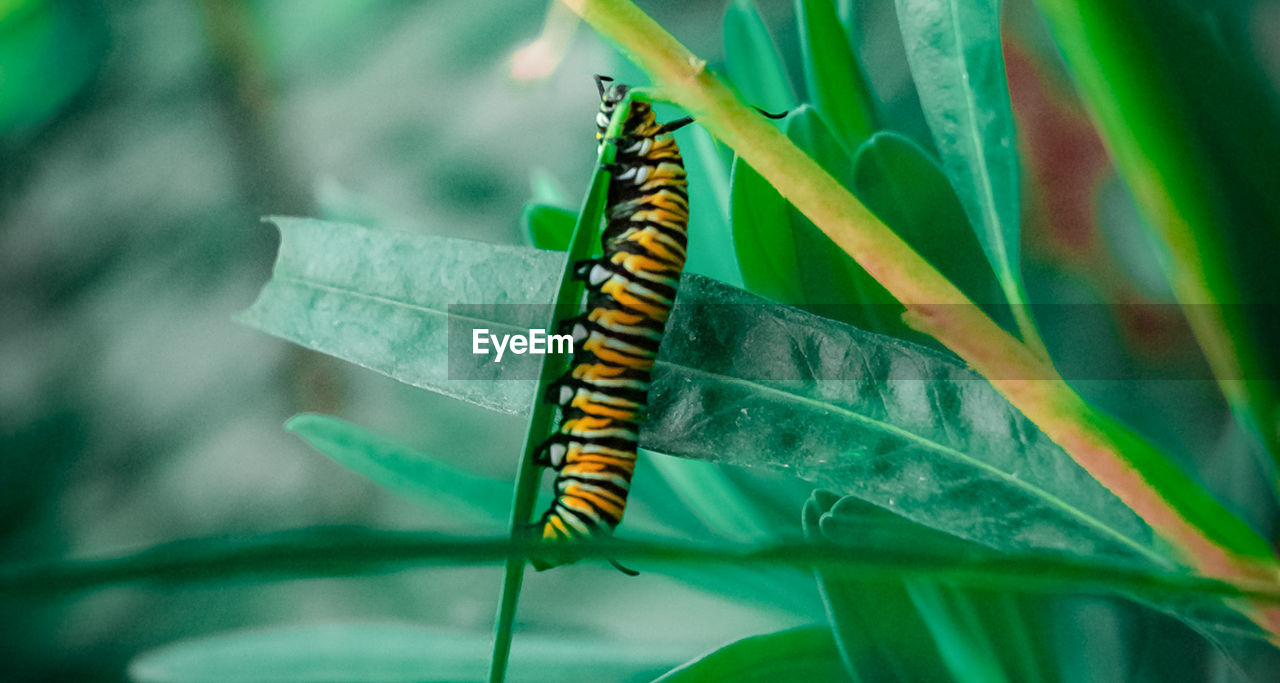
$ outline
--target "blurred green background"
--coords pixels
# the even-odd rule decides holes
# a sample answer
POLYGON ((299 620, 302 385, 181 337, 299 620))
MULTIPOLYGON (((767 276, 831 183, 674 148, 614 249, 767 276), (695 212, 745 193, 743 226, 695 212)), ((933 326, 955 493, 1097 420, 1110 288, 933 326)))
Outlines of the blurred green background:
MULTIPOLYGON (((445 507, 426 509, 400 500, 309 449, 279 426, 298 411, 326 411, 497 478, 512 477, 524 420, 495 415, 287 345, 231 322, 269 277, 277 237, 261 215, 310 215, 496 242, 519 242, 518 218, 536 171, 555 180, 575 204, 595 163, 593 73, 612 73, 620 58, 586 28, 578 29, 559 68, 543 81, 511 79, 511 53, 539 33, 547 6, 542 1, 388 0, 138 1, 0 0, 0 562, 116 554, 174 539, 332 524, 466 531, 445 507)), ((355 620, 411 622, 488 637, 501 578, 497 567, 413 571, 372 578, 120 588, 53 602, 34 597, 0 605, 0 647, 8 680, 121 679, 130 657, 164 643, 232 629, 355 620)), ((1036 14, 1022 1, 1008 3, 1009 67, 1028 189, 1025 268, 1035 301, 1169 301, 1149 249, 1120 229, 1139 220, 1076 103, 1036 14)), ((723 599, 655 575, 636 582, 605 568, 583 568, 608 599, 607 610, 586 611, 563 598, 580 574, 551 573, 526 585, 518 624, 521 631, 651 641, 671 647, 676 663, 735 638, 825 619, 817 594, 796 597, 802 608, 723 599)), ((1155 437, 1261 528, 1274 516, 1254 473, 1213 467, 1217 456, 1235 462, 1242 444, 1210 382, 1188 381, 1135 392, 1172 410, 1155 437)), ((927 145, 889 0, 858 2, 865 68, 900 131, 927 145)), ((1216 4, 1225 36, 1244 37, 1240 54, 1274 86, 1280 79, 1280 4, 1263 1, 1216 4)), ((639 3, 697 54, 720 60, 723 0, 639 3)), ((759 0, 760 9, 800 83, 790 0, 759 0)), ((1065 352, 1060 363, 1099 363, 1092 331, 1045 330, 1065 352)), ((1195 354, 1189 337, 1172 332, 1166 349, 1129 344, 1152 363, 1195 354)), ((1069 605, 1071 618, 1116 620, 1097 600, 1069 605)))

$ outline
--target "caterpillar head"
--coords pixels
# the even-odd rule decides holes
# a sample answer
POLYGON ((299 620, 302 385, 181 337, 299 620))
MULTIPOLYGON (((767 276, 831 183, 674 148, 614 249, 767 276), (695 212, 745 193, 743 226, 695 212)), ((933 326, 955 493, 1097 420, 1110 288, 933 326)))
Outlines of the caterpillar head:
POLYGON ((597 124, 598 128, 597 139, 602 140, 617 105, 625 98, 628 88, 625 84, 614 83, 612 78, 606 76, 596 75, 595 79, 601 99, 601 109, 597 117, 597 124))

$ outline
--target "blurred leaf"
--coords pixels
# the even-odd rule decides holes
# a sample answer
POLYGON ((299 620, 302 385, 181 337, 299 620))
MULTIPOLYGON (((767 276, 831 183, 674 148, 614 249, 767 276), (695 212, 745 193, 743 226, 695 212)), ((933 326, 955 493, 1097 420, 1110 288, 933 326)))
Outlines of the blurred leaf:
POLYGON ((998 320, 1007 320, 1009 316, 999 284, 954 191, 941 170, 923 149, 907 138, 891 132, 877 132, 860 147, 854 159, 853 184, 857 197, 883 221, 972 300, 978 303, 998 320))
MULTIPOLYGON (((1037 651, 1053 637, 1024 618, 1018 602, 1026 598, 1006 593, 1012 585, 995 582, 991 586, 962 590, 919 575, 902 580, 910 601, 920 612, 954 678, 961 680, 992 680, 1000 669, 1009 673, 1013 681, 1056 680, 1060 672, 1050 669, 1047 656, 1037 651), (997 639, 1003 646, 996 650, 989 643, 997 639), (998 637, 984 635, 988 632, 999 633, 998 637)), ((996 557, 989 548, 928 528, 889 511, 853 497, 836 500, 834 495, 820 490, 805 508, 807 529, 818 528, 823 539, 842 546, 863 548, 865 552, 893 552, 895 548, 909 547, 933 555, 949 557, 996 557)), ((1260 629, 1220 603, 1191 601, 1140 591, 1129 594, 1143 605, 1178 618, 1228 656, 1245 660, 1248 648, 1267 638, 1260 629)), ((862 607, 863 612, 877 617, 870 622, 883 633, 886 621, 879 606, 872 611, 862 607)), ((836 578, 833 585, 855 591, 856 585, 836 578)), ((881 589, 875 596, 893 594, 887 589, 881 589)))
POLYGON ((351 223, 374 228, 379 225, 378 211, 367 198, 342 185, 336 178, 325 176, 317 181, 313 189, 313 196, 320 216, 329 221, 351 223))
POLYGON ((841 24, 844 28, 850 40, 850 44, 856 48, 854 41, 854 36, 857 32, 858 20, 860 16, 859 8, 859 4, 857 0, 837 0, 836 5, 836 10, 841 24))
POLYGON ((810 626, 750 637, 734 642, 679 667, 656 679, 655 683, 682 683, 734 681, 769 683, 788 680, 834 681, 849 680, 840 659, 829 629, 825 627, 810 626))
POLYGON ((469 514, 484 521, 497 522, 503 520, 510 501, 510 484, 464 471, 409 448, 391 442, 377 435, 333 417, 315 414, 303 414, 292 417, 284 427, 296 434, 313 447, 345 466, 400 494, 431 504, 448 507, 454 511, 469 514))
POLYGON ((796 10, 808 97, 830 124, 835 135, 849 150, 856 149, 875 129, 873 104, 863 73, 853 54, 846 31, 839 20, 833 0, 796 0, 796 10))
POLYGON ((567 251, 577 215, 576 211, 534 202, 524 205, 520 220, 526 242, 536 248, 557 251, 567 251))
MULTIPOLYGON (((1274 306, 1280 297, 1280 279, 1275 276, 1275 254, 1280 252, 1280 207, 1273 178, 1274 160, 1280 153, 1280 134, 1275 123, 1279 116, 1274 86, 1249 55, 1255 21, 1225 19, 1223 12, 1239 3, 1152 2, 1145 0, 1038 0, 1037 4, 1060 49, 1081 96, 1144 215, 1167 249, 1166 272, 1236 418, 1260 441, 1259 460, 1270 481, 1272 496, 1280 494, 1280 386, 1280 355, 1273 352, 1280 340, 1280 319, 1274 306)), ((1239 4, 1260 13, 1264 3, 1239 4)))
MULTIPOLYGON (((849 323, 866 330, 902 337, 920 337, 901 320, 902 305, 852 258, 788 202, 788 213, 793 234, 805 309, 833 319, 849 323)), ((788 116, 785 126, 787 136, 835 178, 851 189, 853 178, 853 162, 849 154, 832 133, 814 108, 803 104, 788 116)))
POLYGON ((642 429, 642 446, 667 453, 740 465, 782 467, 832 490, 872 502, 932 528, 1005 550, 1062 550, 1086 556, 1136 557, 1163 567, 1170 562, 1154 545, 1151 529, 1031 424, 984 380, 956 360, 918 346, 769 303, 706 279, 691 277, 683 281, 655 370, 650 396, 650 419, 642 429))
POLYGON ((923 108, 948 175, 1007 298, 1014 305, 1024 339, 1035 335, 1027 312, 1018 305, 1027 302, 1020 267, 1020 183, 1013 116, 1004 68, 1000 35, 1000 0, 897 0, 898 16, 910 67, 923 108))
POLYGON ((557 179, 548 170, 541 168, 536 168, 530 173, 531 199, 530 203, 548 205, 553 207, 562 208, 571 206, 572 202, 557 179))
MULTIPOLYGON (((1280 590, 1270 583, 1230 584, 1177 570, 1152 569, 1060 553, 1005 554, 974 544, 960 553, 861 534, 839 545, 784 544, 762 548, 711 548, 608 539, 581 545, 583 559, 613 558, 655 566, 808 568, 817 566, 841 576, 865 580, 871 587, 913 576, 978 588, 1025 592, 1104 591, 1139 597, 1153 603, 1176 604, 1206 631, 1265 642, 1266 634, 1239 615, 1227 612, 1219 599, 1244 597, 1265 604, 1280 604, 1280 590)), ((494 564, 535 549, 532 541, 515 542, 509 537, 469 538, 414 531, 390 531, 353 527, 311 527, 238 538, 221 536, 174 541, 123 556, 21 563, 0 566, 0 597, 12 602, 36 600, 108 585, 141 582, 153 585, 190 585, 200 582, 237 580, 266 581, 318 577, 370 575, 431 567, 494 564)))
POLYGON ((732 542, 747 544, 767 542, 777 535, 760 516, 756 504, 744 496, 724 474, 720 467, 712 463, 671 457, 662 454, 647 452, 643 455, 669 487, 670 502, 680 502, 689 514, 698 519, 707 527, 710 537, 732 542))
MULTIPOLYGON (((1011 595, 965 591, 922 577, 905 577, 901 584, 869 593, 838 577, 831 579, 818 572, 820 582, 824 582, 834 624, 842 624, 835 632, 852 630, 850 636, 880 642, 879 653, 888 661, 916 640, 930 643, 930 647, 914 646, 912 656, 885 664, 894 667, 898 680, 935 680, 941 677, 962 681, 1016 680, 1023 681, 1054 679, 1037 657, 1037 644, 1048 635, 1030 632, 1011 595), (998 638, 990 634, 998 628, 998 638), (995 641, 1005 646, 997 650, 995 641)), ((804 520, 809 536, 840 544, 929 548, 944 556, 990 552, 984 548, 918 524, 856 498, 841 498, 819 490, 805 506, 804 520)))
POLYGON ((796 103, 794 91, 787 76, 785 65, 753 0, 731 0, 726 10, 723 29, 726 69, 729 79, 736 87, 746 102, 770 112, 779 112, 791 109, 796 103))
MULTIPOLYGON (((443 630, 399 623, 333 623, 230 632, 171 644, 140 655, 129 665, 129 677, 139 683, 195 682, 340 681, 468 681, 485 679, 491 638, 487 635, 443 630)), ((685 656, 689 647, 667 643, 582 639, 557 635, 523 635, 513 646, 512 680, 525 681, 562 681, 593 673, 617 679, 655 674, 685 656)))
POLYGON ((800 273, 793 238, 791 234, 788 204, 767 181, 738 156, 732 163, 730 195, 730 210, 734 248, 745 285, 749 291, 779 302, 798 303, 803 302, 803 295, 799 288, 800 273))
POLYGON ((698 184, 703 185, 711 190, 720 223, 727 229, 729 225, 729 163, 732 154, 727 148, 723 151, 712 136, 702 126, 693 126, 687 129, 693 142, 693 154, 698 160, 696 167, 698 184))
MULTIPOLYGON (((494 523, 503 520, 511 498, 511 484, 466 472, 332 417, 305 413, 292 418, 285 426, 318 450, 397 493, 494 523)), ((742 543, 768 541, 771 537, 768 526, 755 516, 751 501, 744 499, 714 464, 648 453, 643 460, 657 470, 638 475, 631 493, 625 536, 654 541, 661 522, 679 522, 682 515, 699 516, 709 526, 701 538, 717 538, 742 543), (647 503, 664 505, 662 514, 647 516, 635 508, 647 503), (673 488, 663 490, 660 481, 670 482, 673 488)), ((708 590, 739 593, 754 584, 757 593, 773 596, 772 605, 803 603, 795 593, 804 587, 793 580, 801 575, 786 569, 741 568, 727 573, 720 568, 699 572, 683 567, 674 574, 708 590), (774 585, 762 583, 769 578, 774 585), (789 588, 792 595, 783 595, 789 588)))
MULTIPOLYGON (((916 581, 906 582, 906 588, 912 602, 919 611, 954 679, 958 681, 981 682, 1010 680, 996 655, 993 640, 976 612, 972 599, 962 592, 928 581, 916 581)), ((1006 624, 1007 629, 1017 628, 1021 625, 1006 624)), ((1010 634, 1004 629, 1000 634, 1004 639, 1010 634)))
POLYGON ((1173 302, 1174 295, 1166 274, 1170 257, 1168 246, 1157 237, 1141 215, 1130 191, 1115 174, 1108 174, 1097 189, 1097 228, 1106 246, 1119 265, 1119 275, 1145 297, 1155 302, 1173 302))
POLYGON ((0 12, 0 143, 27 136, 66 106, 71 99, 92 80, 100 67, 108 45, 106 26, 100 9, 94 4, 45 1, 17 2, 0 12))
MULTIPOLYGON (((924 624, 902 583, 888 584, 869 591, 866 585, 822 569, 816 569, 814 573, 827 610, 832 632, 848 670, 855 679, 866 679, 869 671, 882 672, 877 680, 896 681, 943 680, 946 675, 946 669, 933 643, 932 635, 924 624)), ((819 489, 803 507, 803 524, 806 536, 813 540, 823 538, 820 522, 840 497, 819 489)), ((868 532, 878 533, 880 526, 868 526, 868 532)))
POLYGON ((563 253, 404 233, 371 231, 357 226, 306 219, 273 218, 283 236, 273 275, 251 308, 240 314, 239 320, 262 331, 369 368, 415 386, 428 389, 495 410, 512 413, 527 409, 533 398, 534 382, 517 380, 493 381, 497 377, 533 377, 538 355, 506 356, 501 364, 492 362, 494 356, 473 354, 461 349, 449 359, 449 305, 465 305, 469 321, 483 321, 496 331, 544 328, 557 273, 564 263, 563 253), (531 303, 543 306, 512 306, 531 303))
POLYGON ((728 219, 728 173, 726 165, 710 135, 698 125, 692 125, 674 133, 684 157, 688 179, 688 197, 690 216, 688 227, 688 257, 684 271, 696 273, 727 282, 741 284, 742 278, 733 251, 733 242, 728 219))

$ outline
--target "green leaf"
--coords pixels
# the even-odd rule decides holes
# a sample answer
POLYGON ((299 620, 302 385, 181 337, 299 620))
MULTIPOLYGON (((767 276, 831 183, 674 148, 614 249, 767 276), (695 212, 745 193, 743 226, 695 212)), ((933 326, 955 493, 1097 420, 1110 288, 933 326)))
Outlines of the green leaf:
POLYGON ((734 248, 746 288, 750 291, 773 300, 788 303, 801 303, 804 297, 800 287, 800 272, 790 225, 790 209, 788 204, 765 179, 740 158, 735 157, 732 165, 730 188, 730 210, 734 248))
MULTIPOLYGON (((908 328, 901 318, 903 306, 852 258, 788 202, 788 214, 795 242, 795 250, 805 309, 868 330, 900 337, 917 338, 922 336, 908 328)), ((835 178, 847 187, 852 187, 854 174, 853 160, 842 144, 835 137, 814 108, 803 104, 788 117, 785 126, 787 136, 835 178)))
MULTIPOLYGON (((153 585, 190 585, 200 582, 238 580, 266 581, 318 577, 371 575, 437 566, 490 565, 533 549, 527 538, 515 543, 511 538, 465 538, 422 532, 388 531, 349 527, 312 527, 238 538, 222 536, 175 541, 118 557, 58 560, 0 566, 0 597, 10 601, 28 600, 117 584, 143 582, 153 585)), ((820 568, 876 586, 906 577, 923 577, 986 589, 1025 591, 1113 591, 1159 602, 1196 606, 1198 601, 1240 597, 1273 605, 1280 604, 1280 589, 1269 583, 1229 584, 1177 570, 1149 569, 1055 553, 1005 555, 972 543, 966 552, 940 552, 938 548, 906 546, 899 541, 860 534, 839 545, 786 544, 757 549, 704 548, 646 542, 601 541, 581 548, 586 559, 612 558, 655 566, 699 566, 820 568)), ((1266 634, 1239 615, 1222 618, 1220 602, 1199 603, 1219 611, 1203 610, 1213 632, 1265 641, 1266 634)))
MULTIPOLYGON (((168 645, 139 655, 128 667, 131 679, 140 683, 196 682, 339 681, 468 681, 484 679, 488 662, 489 636, 399 623, 333 623, 230 632, 168 645)), ((560 681, 577 678, 585 671, 610 671, 610 677, 632 678, 659 673, 688 654, 688 646, 659 642, 627 643, 599 638, 588 640, 560 635, 526 634, 513 645, 512 679, 523 681, 560 681)))
POLYGON ((684 279, 655 370, 650 396, 650 419, 642 430, 642 446, 667 453, 740 465, 780 467, 835 491, 867 500, 935 529, 1004 550, 1059 550, 1086 556, 1136 558, 1163 566, 1170 562, 1155 545, 1150 528, 1031 424, 987 383, 957 360, 921 347, 773 304, 696 276, 684 279))
POLYGON ((674 134, 683 153, 688 177, 688 197, 690 216, 688 227, 688 258, 684 272, 693 272, 733 284, 742 285, 742 277, 733 250, 733 241, 728 218, 728 169, 713 139, 701 126, 691 125, 674 134))
POLYGON ((557 251, 566 251, 568 247, 577 215, 575 211, 545 204, 531 202, 524 206, 520 220, 526 242, 535 248, 557 251))
POLYGON ((908 138, 891 132, 877 132, 859 148, 854 160, 852 187, 860 200, 932 265, 985 310, 1007 324, 1012 322, 999 284, 959 200, 943 172, 926 152, 908 138))
MULTIPOLYGON (((1027 598, 1006 593, 1013 585, 996 583, 978 590, 962 590, 916 575, 902 580, 910 601, 918 610, 956 680, 992 680, 1008 672, 1014 681, 1054 680, 1060 677, 1045 660, 1048 654, 1038 652, 1040 644, 1053 641, 1053 634, 1041 632, 1046 626, 1025 619, 1018 602, 1027 598), (996 650, 989 643, 999 641, 1006 646, 996 650), (992 586, 1002 593, 991 593, 992 586)), ((907 547, 933 555, 955 557, 993 556, 992 550, 921 525, 853 497, 838 499, 831 493, 819 490, 805 508, 806 530, 819 530, 810 536, 873 553, 878 546, 884 553, 907 547)), ((1229 656, 1247 659, 1247 648, 1267 638, 1261 630, 1220 603, 1188 601, 1182 598, 1140 592, 1130 594, 1138 603, 1178 618, 1229 656)), ((881 634, 887 628, 884 608, 878 605, 872 613, 881 634)), ((856 589, 856 584, 836 577, 834 586, 856 589)), ((875 596, 892 595, 892 589, 881 589, 875 596)), ((914 673, 906 680, 919 680, 920 673, 914 673)))
POLYGON ((794 91, 787 76, 785 65, 753 0, 732 0, 726 9, 723 32, 727 76, 747 102, 770 112, 788 111, 796 102, 794 91))
POLYGON ((1005 681, 1009 679, 996 655, 993 641, 977 612, 971 598, 958 590, 927 581, 908 581, 905 588, 930 630, 942 656, 955 680, 978 683, 988 681, 1005 681))
POLYGON ((535 390, 533 381, 493 379, 505 376, 536 376, 529 366, 541 357, 527 355, 505 358, 502 364, 492 362, 493 356, 456 352, 451 367, 448 351, 449 306, 464 304, 470 318, 486 322, 497 332, 545 327, 546 304, 552 301, 557 274, 565 262, 565 254, 439 237, 367 230, 353 225, 294 218, 273 218, 281 233, 281 244, 273 276, 251 308, 239 315, 239 320, 262 331, 364 366, 406 383, 510 414, 527 409, 535 390), (517 303, 540 304, 544 306, 511 306, 517 303))
MULTIPOLYGON (((859 641, 869 641, 874 650, 862 656, 878 656, 881 666, 893 671, 897 680, 935 680, 947 677, 958 681, 1031 680, 1053 678, 1036 658, 1036 644, 1048 634, 1031 633, 1012 595, 966 591, 922 577, 904 577, 900 583, 871 592, 847 579, 817 571, 837 637, 845 653, 859 641), (1025 645, 1026 648, 995 648, 994 642, 1025 645), (994 628, 1000 635, 999 639, 989 634, 994 628), (900 656, 907 649, 913 650, 909 657, 900 656)), ((926 548, 941 555, 961 556, 991 552, 981 547, 907 520, 902 517, 855 498, 840 498, 825 491, 817 491, 804 508, 804 525, 809 538, 846 545, 926 548)))
POLYGON ((550 172, 543 168, 536 168, 530 173, 531 203, 553 206, 559 208, 569 207, 572 203, 562 186, 550 172))
MULTIPOLYGON (((1062 452, 987 384, 957 361, 923 348, 767 302, 695 275, 684 277, 656 368, 650 400, 651 420, 642 431, 642 447, 661 452, 744 465, 782 466, 842 493, 856 495, 927 525, 1002 549, 1063 549, 1082 554, 1136 555, 1163 564, 1165 556, 1153 548, 1149 528, 1062 452)), ((399 380, 420 378, 419 366, 444 366, 445 343, 424 343, 423 324, 400 321, 444 316, 406 301, 408 295, 474 297, 488 287, 516 281, 529 291, 547 289, 550 252, 378 232, 311 221, 283 221, 285 238, 276 277, 246 317, 279 334, 365 365, 383 368, 399 380), (457 291, 464 286, 430 269, 411 278, 404 270, 479 261, 467 248, 500 263, 487 278, 467 277, 472 294, 457 291), (299 293, 273 294, 278 287, 297 288, 299 293), (405 279, 388 286, 393 274, 405 279), (371 295, 359 287, 378 286, 371 295)), ((534 402, 530 382, 521 396, 504 388, 519 382, 478 382, 490 407, 514 413, 534 402)), ((442 382, 426 387, 447 393, 442 382)))
MULTIPOLYGON (((932 635, 917 612, 903 583, 887 584, 868 591, 865 584, 823 569, 815 569, 815 576, 827 610, 832 632, 848 670, 854 679, 867 679, 866 672, 873 670, 882 672, 881 680, 911 681, 940 680, 946 678, 946 669, 933 643, 932 635)), ((818 489, 804 507, 802 520, 806 536, 812 539, 824 539, 820 523, 840 496, 818 489)), ((879 534, 880 525, 869 525, 865 531, 879 534)))
POLYGON ((484 521, 497 522, 504 519, 510 499, 510 484, 464 471, 333 417, 315 414, 302 414, 289 419, 284 428, 296 434, 313 447, 347 467, 398 493, 422 502, 438 506, 448 506, 451 511, 467 514, 484 521))
POLYGON ((107 23, 103 12, 95 5, 78 6, 66 3, 43 1, 24 1, 0 9, 0 143, 19 142, 34 133, 39 127, 66 107, 75 95, 90 83, 100 67, 108 46, 107 23))
POLYGON ((865 77, 853 54, 846 31, 839 20, 834 0, 795 0, 796 11, 809 99, 831 124, 833 132, 850 149, 856 149, 875 129, 873 105, 865 77))
POLYGON ((1256 437, 1263 448, 1256 451, 1275 495, 1280 494, 1280 386, 1280 355, 1273 352, 1280 340, 1280 319, 1273 308, 1280 295, 1280 278, 1275 277, 1274 256, 1280 249, 1280 207, 1272 177, 1273 161, 1280 153, 1275 90, 1254 60, 1244 55, 1249 22, 1222 16, 1236 4, 1154 3, 1129 0, 1037 0, 1037 4, 1067 64, 1078 91, 1141 210, 1169 256, 1164 268, 1237 420, 1256 437))
POLYGON ((1024 339, 1040 345, 1025 305, 1026 297, 1020 269, 1020 182, 1013 117, 1005 73, 1000 36, 1000 0, 897 0, 896 6, 908 60, 924 112, 943 161, 943 167, 957 193, 1007 299, 1012 304, 1024 339))
POLYGON ((848 679, 829 629, 825 627, 809 626, 763 635, 749 637, 732 643, 683 665, 656 679, 655 683, 684 683, 732 681, 770 683, 781 680, 839 681, 848 679))
POLYGON ((313 200, 319 216, 329 221, 358 224, 368 227, 376 227, 383 222, 379 217, 379 212, 368 199, 340 183, 335 177, 323 176, 315 182, 312 192, 313 200))
POLYGON ((642 452, 643 459, 651 464, 654 470, 653 474, 661 477, 669 488, 667 503, 679 502, 686 513, 698 519, 707 529, 709 537, 746 544, 767 542, 775 536, 769 524, 762 519, 755 504, 745 496, 724 473, 718 465, 706 462, 671 457, 658 453, 642 452))
MULTIPOLYGON (((590 255, 604 216, 610 173, 605 169, 616 158, 613 142, 618 136, 621 122, 627 120, 630 104, 625 99, 617 108, 605 134, 605 142, 600 149, 599 161, 585 195, 569 242, 567 258, 555 274, 553 308, 542 317, 543 329, 555 329, 555 324, 578 314, 584 293, 584 284, 573 276, 574 264, 590 255)), ((567 367, 567 360, 549 355, 531 356, 537 359, 538 379, 531 401, 529 422, 519 460, 510 517, 509 538, 515 543, 528 537, 528 530, 542 477, 542 469, 535 464, 537 448, 552 432, 556 410, 554 406, 543 399, 546 390, 567 367)), ((502 683, 509 660, 517 606, 528 556, 513 554, 505 559, 503 580, 495 622, 492 656, 488 677, 491 683, 502 683)))

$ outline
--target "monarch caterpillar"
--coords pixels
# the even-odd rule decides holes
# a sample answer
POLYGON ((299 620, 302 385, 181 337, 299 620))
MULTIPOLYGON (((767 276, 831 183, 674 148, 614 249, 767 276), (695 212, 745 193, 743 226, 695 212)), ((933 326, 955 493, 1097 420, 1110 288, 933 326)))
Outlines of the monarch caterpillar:
MULTIPOLYGON (((659 125, 648 102, 633 100, 618 138, 605 211, 607 223, 602 235, 603 257, 576 263, 574 277, 585 281, 588 292, 587 313, 565 322, 573 334, 576 350, 570 370, 548 387, 547 400, 561 407, 560 429, 540 447, 537 464, 556 469, 555 499, 537 525, 543 542, 556 544, 554 552, 533 557, 530 561, 540 570, 576 561, 568 544, 583 538, 611 534, 622 518, 636 461, 639 424, 644 420, 650 375, 686 258, 688 211, 686 174, 680 152, 670 133, 692 122, 688 117, 659 125)), ((627 95, 627 86, 596 75, 601 104, 596 120, 601 149, 614 112, 627 95)))

